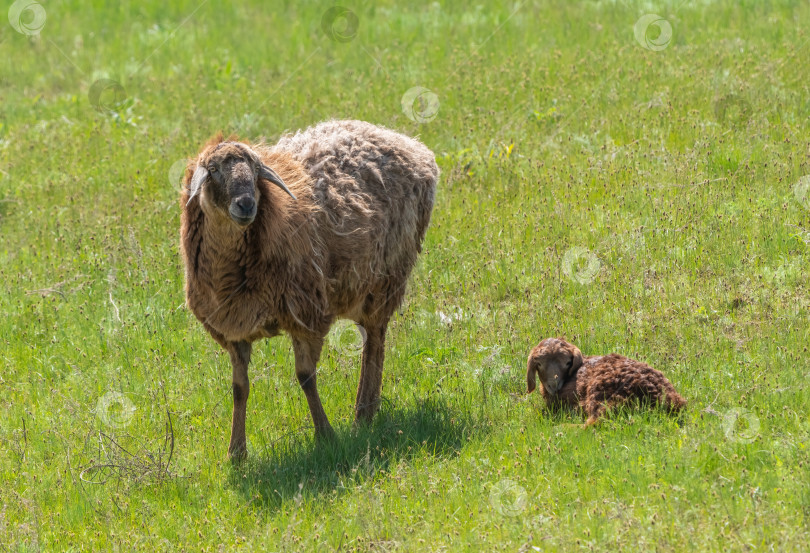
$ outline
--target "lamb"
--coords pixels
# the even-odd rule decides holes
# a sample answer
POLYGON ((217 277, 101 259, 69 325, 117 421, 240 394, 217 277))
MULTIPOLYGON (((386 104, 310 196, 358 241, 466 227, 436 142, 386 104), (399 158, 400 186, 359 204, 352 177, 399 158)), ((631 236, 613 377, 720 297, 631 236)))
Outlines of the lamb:
POLYGON ((688 402, 677 393, 670 381, 659 371, 642 362, 615 354, 584 357, 577 347, 561 339, 548 338, 541 341, 531 352, 528 358, 527 383, 529 394, 536 388, 536 375, 540 379, 543 396, 548 406, 554 409, 567 406, 583 408, 588 417, 585 426, 594 425, 612 407, 623 403, 632 398, 637 398, 661 405, 670 412, 680 411, 688 402))
POLYGON ((420 251, 430 220, 439 173, 434 154, 418 140, 365 122, 332 120, 280 138, 276 145, 251 144, 232 138, 225 140, 220 133, 209 141, 187 167, 181 199, 181 249, 185 267, 187 305, 215 341, 229 353, 232 366, 233 412, 228 457, 239 460, 247 454, 245 432, 246 409, 249 392, 248 368, 253 341, 286 333, 292 339, 296 376, 305 394, 318 440, 334 436, 317 391, 316 367, 327 332, 338 317, 353 320, 365 330, 361 369, 355 407, 355 423, 370 422, 379 408, 386 332, 389 319, 403 300, 406 284, 420 251))

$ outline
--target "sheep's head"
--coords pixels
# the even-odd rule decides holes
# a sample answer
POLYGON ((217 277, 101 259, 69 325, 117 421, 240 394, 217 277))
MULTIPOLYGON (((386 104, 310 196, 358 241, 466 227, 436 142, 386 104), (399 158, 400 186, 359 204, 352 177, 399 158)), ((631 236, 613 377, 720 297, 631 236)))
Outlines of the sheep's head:
POLYGON ((583 363, 583 355, 577 347, 563 340, 555 338, 548 338, 541 341, 531 352, 528 359, 527 384, 529 393, 536 389, 536 376, 538 376, 546 392, 551 395, 556 394, 570 378, 574 376, 583 363))
POLYGON ((241 226, 246 226, 252 223, 256 215, 259 198, 258 179, 264 179, 281 188, 294 199, 296 199, 276 172, 262 162, 257 153, 248 145, 240 142, 226 141, 214 145, 204 150, 199 157, 189 184, 189 202, 197 195, 202 193, 207 204, 227 215, 232 221, 241 226))

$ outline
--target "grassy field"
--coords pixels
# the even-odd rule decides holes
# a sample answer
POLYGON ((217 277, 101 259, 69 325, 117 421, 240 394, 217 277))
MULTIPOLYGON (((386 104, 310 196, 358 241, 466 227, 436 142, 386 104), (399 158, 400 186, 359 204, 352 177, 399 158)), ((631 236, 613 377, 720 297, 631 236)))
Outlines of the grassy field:
POLYGON ((343 13, 327 2, 126 2, 17 0, 0 28, 0 475, 0 551, 801 551, 810 540, 810 392, 807 381, 810 337, 810 2, 783 0, 437 2, 406 6, 399 2, 347 3, 343 13), (416 135, 436 152, 442 175, 431 227, 403 307, 389 328, 382 409, 371 428, 351 429, 360 358, 353 326, 336 325, 320 364, 320 393, 339 438, 328 448, 313 444, 306 402, 294 375, 291 345, 285 336, 255 346, 247 431, 250 460, 236 467, 226 460, 231 408, 230 361, 185 307, 179 250, 178 170, 216 130, 267 140, 327 118, 357 118, 416 135), (616 352, 644 360, 665 372, 691 404, 680 420, 656 411, 621 411, 595 429, 572 428, 579 415, 547 413, 538 395, 524 396, 526 355, 542 337, 564 335, 588 354, 616 352))

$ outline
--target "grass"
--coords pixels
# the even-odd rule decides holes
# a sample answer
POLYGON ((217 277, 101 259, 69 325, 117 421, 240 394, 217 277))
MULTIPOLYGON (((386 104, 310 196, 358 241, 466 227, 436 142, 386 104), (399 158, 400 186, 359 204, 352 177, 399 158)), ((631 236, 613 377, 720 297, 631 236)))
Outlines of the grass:
MULTIPOLYGON (((45 26, 32 37, 0 24, 0 354, 0 441, 0 551, 572 551, 800 551, 807 544, 810 501, 808 393, 810 196, 804 176, 810 174, 809 3, 797 1, 555 2, 347 3, 358 21, 337 20, 332 41, 322 27, 329 2, 221 5, 213 2, 44 2, 45 26), (404 305, 389 328, 382 409, 371 428, 351 429, 359 360, 346 326, 337 327, 320 365, 321 397, 339 436, 334 446, 316 447, 305 402, 293 373, 291 345, 283 336, 254 348, 248 421, 249 461, 235 468, 225 458, 230 422, 229 361, 184 306, 176 169, 216 130, 267 139, 330 117, 362 118, 418 136, 435 151, 443 172, 430 231, 404 305), (647 361, 667 374, 691 405, 679 420, 655 411, 619 411, 597 429, 573 429, 577 414, 549 414, 536 396, 523 397, 526 354, 541 337, 564 334, 587 354, 617 352, 647 361), (647 12, 667 20, 648 28, 649 50, 635 39, 634 24, 647 12), (432 91, 414 104, 418 122, 406 116, 400 99, 416 85, 432 91)), ((29 10, 22 23, 36 27, 38 15, 29 10)))

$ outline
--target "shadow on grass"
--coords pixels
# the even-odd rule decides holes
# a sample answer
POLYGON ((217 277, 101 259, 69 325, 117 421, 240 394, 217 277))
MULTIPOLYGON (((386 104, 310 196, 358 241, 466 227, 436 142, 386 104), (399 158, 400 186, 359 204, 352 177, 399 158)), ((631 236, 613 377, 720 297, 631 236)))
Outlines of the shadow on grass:
POLYGON ((404 408, 390 410, 383 407, 370 426, 355 428, 336 428, 337 437, 333 442, 315 443, 311 429, 303 429, 291 436, 283 438, 264 451, 253 451, 247 461, 234 466, 229 482, 248 499, 261 502, 265 508, 278 508, 288 501, 296 499, 299 495, 310 496, 343 491, 384 471, 401 460, 417 457, 451 457, 458 453, 471 435, 479 433, 479 425, 461 408, 453 409, 445 400, 429 399, 404 408))

